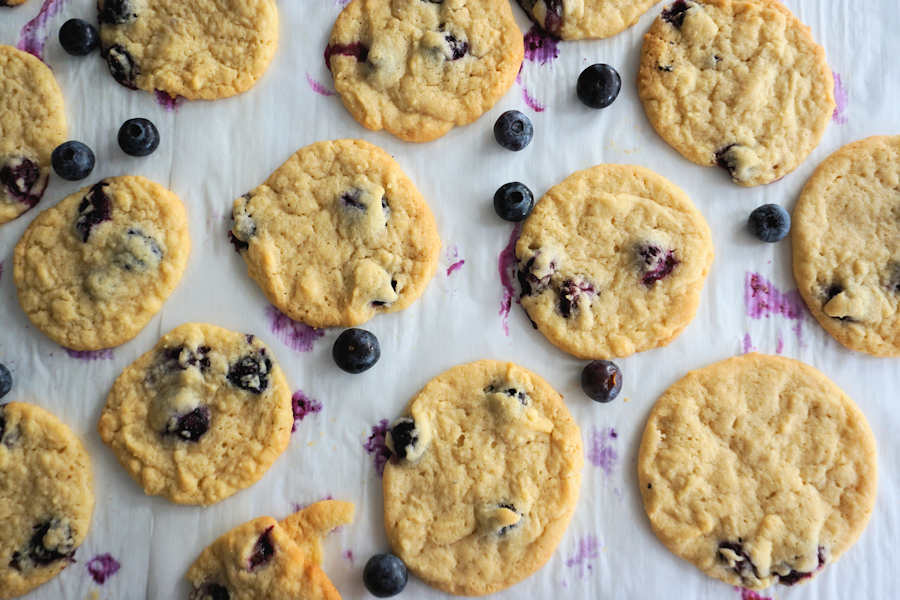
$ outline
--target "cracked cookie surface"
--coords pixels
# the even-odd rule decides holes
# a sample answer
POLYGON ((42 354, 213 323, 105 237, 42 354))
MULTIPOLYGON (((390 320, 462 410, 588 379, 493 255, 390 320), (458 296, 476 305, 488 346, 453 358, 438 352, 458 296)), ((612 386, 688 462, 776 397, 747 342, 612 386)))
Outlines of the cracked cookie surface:
POLYGON ((648 118, 660 136, 687 159, 704 166, 718 165, 728 171, 733 181, 741 186, 752 186, 773 182, 794 170, 818 144, 835 109, 832 73, 826 62, 824 50, 813 39, 809 29, 777 0, 679 0, 665 7, 644 38, 638 77, 638 92, 648 118))
POLYGON ((782 357, 751 354, 719 362, 692 372, 671 386, 654 405, 645 427, 638 458, 638 479, 646 511, 656 536, 674 553, 710 575, 734 586, 761 589, 776 583, 791 585, 808 580, 842 555, 862 533, 873 510, 876 494, 876 447, 869 425, 856 404, 822 373, 800 362, 782 357))
POLYGON ((539 26, 549 33, 564 40, 571 40, 610 37, 630 27, 652 6, 656 4, 656 0, 518 0, 519 4, 539 26))

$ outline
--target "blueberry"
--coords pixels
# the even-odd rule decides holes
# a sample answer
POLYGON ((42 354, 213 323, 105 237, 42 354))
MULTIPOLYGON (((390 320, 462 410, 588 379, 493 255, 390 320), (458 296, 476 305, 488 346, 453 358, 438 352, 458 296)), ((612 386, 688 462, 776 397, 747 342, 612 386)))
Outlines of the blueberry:
POLYGON ((333 345, 332 354, 335 363, 344 371, 354 374, 362 373, 372 367, 380 358, 380 345, 376 336, 368 331, 356 328, 346 330, 340 334, 333 345))
POLYGON ((74 553, 74 541, 72 537, 70 528, 58 519, 52 519, 34 525, 32 529, 32 535, 23 551, 14 552, 9 566, 16 570, 21 571, 30 566, 40 567, 46 566, 62 559, 71 558, 74 553), (52 548, 44 545, 49 541, 56 544, 52 548))
POLYGON ((104 24, 119 25, 128 23, 136 19, 137 15, 132 9, 130 5, 130 0, 105 0, 99 11, 99 23, 104 24))
POLYGON ((366 588, 374 596, 381 598, 394 596, 402 592, 408 582, 408 574, 406 566, 401 559, 391 553, 373 555, 367 562, 364 568, 363 579, 366 588))
POLYGON ((257 568, 270 562, 274 556, 275 550, 271 536, 274 526, 271 526, 261 534, 254 546, 253 551, 249 559, 249 570, 253 571, 257 568))
POLYGON ((494 126, 493 130, 496 141, 504 148, 514 151, 519 151, 523 149, 531 142, 533 135, 533 126, 529 118, 519 111, 513 110, 504 113, 499 117, 494 126))
POLYGON ((643 284, 648 287, 652 287, 656 282, 669 276, 681 262, 676 258, 674 249, 665 251, 661 248, 653 244, 645 243, 636 246, 635 251, 637 258, 638 264, 642 274, 641 279, 643 284))
POLYGON ((141 157, 152 154, 157 148, 160 142, 159 132, 156 127, 150 120, 143 118, 134 118, 126 121, 120 128, 118 134, 118 143, 121 149, 130 156, 141 157))
POLYGON ((573 310, 577 307, 579 297, 583 295, 592 295, 596 293, 594 286, 588 282, 583 280, 576 281, 571 279, 566 279, 561 285, 558 291, 559 298, 558 307, 561 314, 564 318, 569 318, 572 314, 573 310))
POLYGON ((167 429, 167 433, 175 435, 186 441, 196 442, 209 430, 210 424, 210 412, 207 407, 201 406, 188 413, 181 416, 171 421, 167 429))
POLYGON ((141 71, 128 51, 122 45, 116 44, 105 50, 104 55, 106 60, 111 74, 120 85, 132 90, 137 89, 136 78, 141 71))
POLYGON ((267 389, 272 366, 271 360, 264 356, 264 350, 243 356, 230 367, 226 376, 229 382, 237 387, 255 394, 260 394, 267 389))
POLYGON ((102 180, 100 183, 94 185, 84 197, 78 207, 78 216, 75 223, 75 229, 79 236, 82 242, 87 242, 89 238, 92 228, 100 223, 111 219, 112 202, 105 192, 103 188, 110 185, 102 180))
POLYGON ((81 19, 75 19, 67 20, 60 29, 58 36, 60 44, 67 53, 74 56, 84 56, 90 53, 98 47, 99 43, 99 35, 95 27, 89 23, 81 19))
POLYGON ((93 151, 86 145, 77 141, 68 141, 55 148, 51 156, 51 162, 54 170, 61 178, 71 181, 77 181, 86 178, 93 170, 95 163, 95 157, 93 151))
POLYGON ((29 206, 33 206, 37 204, 42 196, 47 183, 47 176, 42 174, 39 166, 33 161, 27 158, 19 156, 13 156, 7 158, 4 164, 0 165, 0 184, 7 189, 7 193, 13 198, 29 206))
POLYGON ((498 506, 501 508, 509 510, 516 513, 520 515, 520 519, 518 522, 508 525, 502 527, 496 532, 499 537, 503 537, 512 530, 519 526, 521 523, 521 515, 514 505, 510 503, 500 503, 498 506))
POLYGON ((493 203, 495 211, 500 218, 509 221, 516 222, 524 220, 530 213, 534 206, 534 199, 531 190, 526 186, 519 182, 511 182, 503 185, 494 193, 493 203))
POLYGON ((585 394, 593 400, 602 403, 606 403, 615 399, 621 390, 623 381, 621 371, 615 363, 605 360, 590 361, 584 368, 581 375, 581 386, 585 394))
POLYGON ((394 452, 398 458, 402 460, 407 458, 409 449, 414 449, 419 440, 419 436, 415 426, 415 422, 412 418, 406 417, 400 419, 393 424, 390 430, 391 442, 394 452))
POLYGON ((189 596, 189 600, 230 600, 230 594, 225 586, 215 583, 206 583, 201 586, 193 590, 189 596))
POLYGON ((446 34, 445 39, 448 44, 451 53, 450 60, 453 61, 460 59, 468 52, 469 48, 468 41, 460 40, 451 34, 446 34))
POLYGON ((791 220, 790 216, 781 206, 774 204, 766 204, 752 211, 748 220, 748 226, 751 232, 759 239, 765 242, 772 243, 780 241, 789 233, 791 225, 791 220))
POLYGON ((6 366, 0 363, 0 398, 4 397, 12 388, 13 380, 10 372, 6 366))
POLYGON ((744 549, 740 540, 737 542, 722 542, 718 545, 717 552, 718 559, 728 564, 729 568, 744 580, 752 576, 759 580, 759 572, 749 555, 744 549))
POLYGON ((576 91, 579 99, 586 105, 592 108, 598 109, 607 107, 615 101, 621 89, 621 78, 618 72, 608 64, 593 64, 582 71, 577 81, 576 91))
POLYGON ((326 66, 330 72, 331 68, 330 61, 332 56, 337 55, 354 57, 359 62, 366 62, 368 57, 369 48, 358 41, 350 44, 342 44, 328 45, 324 52, 324 58, 326 66))
POLYGON ((675 27, 680 29, 683 24, 687 11, 690 7, 685 0, 675 0, 677 1, 665 8, 662 12, 661 16, 663 20, 671 24, 675 27))

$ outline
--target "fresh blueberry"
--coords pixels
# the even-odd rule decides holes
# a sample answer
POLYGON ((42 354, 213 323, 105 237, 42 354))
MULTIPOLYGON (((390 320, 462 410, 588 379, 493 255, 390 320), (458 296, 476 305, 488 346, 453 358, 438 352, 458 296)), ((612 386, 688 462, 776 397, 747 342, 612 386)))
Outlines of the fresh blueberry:
POLYGON ((86 178, 93 170, 95 163, 95 157, 93 151, 86 145, 77 141, 68 141, 55 148, 51 156, 51 162, 54 170, 61 178, 71 181, 77 181, 86 178))
POLYGON ((790 216, 781 206, 774 204, 767 204, 757 208, 751 212, 748 221, 748 226, 751 232, 759 239, 765 242, 772 243, 780 241, 789 233, 791 225, 791 220, 790 216))
POLYGON ((335 362, 342 370, 354 374, 362 373, 372 367, 380 358, 380 345, 376 336, 368 331, 356 328, 350 328, 341 333, 335 341, 332 351, 332 355, 335 362))
POLYGON ((95 50, 99 45, 99 35, 95 27, 86 21, 77 18, 66 21, 60 29, 58 36, 60 44, 67 53, 74 56, 84 56, 95 50))
POLYGON ((503 185, 494 193, 493 203, 495 211, 500 218, 509 221, 516 222, 524 220, 531 212, 534 206, 534 199, 531 190, 526 186, 519 182, 511 182, 503 185))
POLYGON ((533 135, 533 126, 529 118, 519 111, 511 110, 502 114, 495 123, 493 130, 496 141, 504 148, 514 151, 519 151, 523 149, 531 142, 533 135))
POLYGON ((581 386, 585 394, 596 402, 606 403, 615 399, 621 390, 623 381, 621 371, 615 363, 605 360, 595 360, 585 366, 581 375, 581 386))
POLYGON ((230 600, 230 594, 225 586, 215 583, 206 583, 198 588, 195 588, 191 593, 188 600, 230 600))
POLYGON ((244 356, 230 366, 226 378, 235 386, 255 394, 260 394, 267 389, 272 366, 271 360, 264 355, 265 351, 261 350, 244 356))
POLYGON ((143 118, 134 118, 126 121, 120 128, 118 134, 118 143, 121 149, 130 156, 141 157, 152 154, 157 148, 160 142, 159 132, 156 127, 150 120, 143 118))
POLYGON ((364 568, 363 579, 366 588, 373 595, 380 598, 390 597, 399 594, 406 586, 408 579, 407 567, 400 558, 392 554, 385 553, 372 556, 367 562, 364 568))
POLYGON ((6 366, 0 363, 0 398, 4 397, 11 390, 13 382, 12 376, 10 372, 6 366))
POLYGON ((586 105, 592 108, 598 109, 607 107, 615 101, 621 89, 621 78, 618 72, 608 64, 593 64, 582 71, 578 79, 576 89, 578 98, 586 105))
POLYGON ((419 435, 416 429, 414 420, 408 417, 404 417, 395 422, 390 429, 390 433, 393 450, 397 457, 402 460, 407 458, 408 450, 415 447, 419 440, 419 435))
POLYGON ((167 429, 167 433, 175 435, 186 441, 196 442, 209 430, 210 424, 210 412, 207 407, 201 406, 188 413, 181 416, 171 421, 167 429))
POLYGON ((270 562, 274 556, 275 550, 271 535, 275 526, 271 526, 261 534, 254 546, 253 551, 249 559, 249 570, 253 571, 257 568, 270 562))
POLYGON ((111 219, 112 201, 105 193, 104 189, 109 183, 102 181, 93 186, 84 197, 78 207, 78 216, 75 223, 75 229, 82 242, 87 242, 94 226, 111 219))

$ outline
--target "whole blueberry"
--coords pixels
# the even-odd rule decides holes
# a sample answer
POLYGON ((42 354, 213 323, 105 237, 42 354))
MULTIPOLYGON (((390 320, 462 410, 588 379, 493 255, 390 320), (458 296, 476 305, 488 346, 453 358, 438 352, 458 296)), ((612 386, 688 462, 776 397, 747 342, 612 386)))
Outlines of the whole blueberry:
POLYGON ((598 360, 590 362, 583 370, 581 376, 581 386, 586 395, 596 402, 606 403, 615 399, 621 390, 623 379, 620 369, 615 363, 604 360, 598 360))
POLYGON ((519 151, 523 149, 531 142, 533 135, 533 126, 529 118, 519 111, 513 110, 504 113, 499 117, 494 126, 493 130, 496 141, 503 147, 513 151, 519 151))
POLYGON ((67 141, 59 146, 52 152, 51 161, 54 170, 61 178, 71 181, 77 181, 86 178, 93 170, 95 163, 95 157, 93 151, 86 145, 77 141, 67 141))
POLYGON ((76 18, 66 21, 60 29, 58 35, 60 44, 67 53, 74 56, 83 56, 89 54, 99 46, 99 35, 97 29, 92 25, 86 21, 76 18))
POLYGON ((0 362, 0 398, 4 397, 7 393, 11 390, 13 381, 11 374, 7 367, 0 362))
POLYGON ((493 204, 495 211, 500 218, 509 221, 516 222, 524 220, 531 212, 534 206, 534 199, 531 190, 526 186, 519 182, 511 182, 503 185, 494 193, 493 204))
POLYGON ((621 89, 621 79, 619 74, 614 68, 607 64, 593 64, 582 71, 578 79, 576 88, 577 96, 587 106, 598 109, 607 107, 615 101, 621 89))
POLYGON ((772 243, 782 240, 789 232, 791 225, 791 220, 790 216, 781 206, 773 204, 766 204, 752 211, 748 220, 748 226, 750 230, 756 237, 762 241, 772 243))
POLYGON ((363 577, 364 583, 369 592, 376 597, 382 598, 394 596, 400 593, 406 586, 408 579, 407 567, 400 558, 392 554, 385 553, 372 556, 367 562, 364 568, 363 577))
POLYGON ((126 121, 120 128, 118 134, 118 143, 121 149, 130 156, 141 157, 152 154, 157 148, 160 142, 159 132, 156 127, 150 120, 143 118, 134 118, 126 121))
POLYGON ((372 367, 380 358, 380 347, 377 337, 369 331, 356 328, 350 328, 341 333, 335 341, 332 352, 335 363, 344 371, 354 374, 362 373, 372 367))

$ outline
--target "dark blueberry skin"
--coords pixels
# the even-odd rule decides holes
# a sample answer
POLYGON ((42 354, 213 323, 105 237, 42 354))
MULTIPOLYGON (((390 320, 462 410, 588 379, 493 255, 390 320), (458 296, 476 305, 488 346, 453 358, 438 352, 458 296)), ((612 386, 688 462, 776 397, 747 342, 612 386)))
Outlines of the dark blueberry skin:
POLYGON ((346 372, 353 374, 361 373, 371 368, 379 359, 381 354, 380 345, 376 336, 368 331, 356 328, 350 328, 341 333, 335 341, 332 350, 332 355, 337 366, 346 372))
POLYGON ((249 570, 252 571, 270 562, 274 556, 275 550, 271 537, 274 526, 267 528, 264 533, 260 535, 255 545, 252 553, 249 559, 249 570))
MULTIPOLYGON (((13 382, 12 375, 6 366, 0 363, 0 398, 3 398, 11 390, 13 382)), ((2 429, 0 429, 0 437, 2 437, 2 429)))
POLYGON ((735 144, 729 144, 716 151, 715 156, 715 161, 716 165, 726 170, 733 178, 737 165, 734 155, 731 151, 739 145, 735 144))
POLYGON ((581 375, 581 387, 585 394, 596 402, 607 403, 615 399, 621 391, 623 380, 622 374, 619 368, 615 363, 605 360, 597 360, 590 363, 583 368, 581 375))
POLYGON ((607 64, 593 64, 582 71, 578 79, 576 89, 578 98, 586 105, 592 108, 599 109, 607 107, 615 101, 621 89, 621 78, 617 70, 607 64))
POLYGON ((690 8, 685 0, 677 0, 677 1, 665 8, 662 12, 662 19, 677 28, 681 28, 687 11, 690 8))
POLYGON ((130 5, 129 0, 105 0, 102 7, 99 11, 99 22, 102 24, 118 25, 130 23, 135 20, 137 16, 130 5))
POLYGON ((890 291, 900 294, 900 263, 891 263, 888 268, 889 270, 889 280, 887 286, 890 291))
POLYGON ((166 348, 162 350, 162 362, 169 371, 185 370, 189 367, 196 367, 203 371, 209 368, 211 363, 208 355, 212 349, 207 345, 199 346, 195 352, 183 345, 181 346, 166 348))
POLYGON ((366 62, 368 57, 369 48, 360 42, 356 42, 351 44, 337 44, 333 45, 329 44, 324 51, 324 58, 326 66, 330 72, 331 68, 330 63, 331 57, 335 55, 352 56, 359 62, 366 62))
POLYGON ((385 553, 372 556, 367 562, 364 568, 363 579, 366 589, 374 596, 381 598, 392 597, 402 592, 408 582, 408 574, 406 566, 401 559, 394 555, 385 553))
POLYGON ((663 279, 672 273, 676 266, 681 263, 675 256, 674 250, 665 251, 657 246, 650 244, 643 244, 636 247, 637 258, 642 270, 642 282, 645 286, 649 287, 653 286, 656 282, 663 279))
POLYGON ((227 376, 228 381, 237 387, 255 394, 260 394, 267 389, 269 376, 272 366, 271 360, 263 354, 266 351, 262 350, 243 357, 237 362, 230 366, 227 376))
MULTIPOLYGON (((386 306, 387 304, 386 302, 375 300, 376 301, 372 301, 372 305, 377 307, 382 306, 386 306)), ((391 280, 391 285, 392 289, 396 292, 398 282, 394 279, 391 280)))
POLYGON ((583 281, 577 282, 570 279, 563 282, 558 291, 559 297, 558 308, 561 314, 564 318, 570 318, 577 305, 578 298, 583 294, 593 294, 597 291, 591 284, 583 281))
POLYGON ((718 547, 717 555, 721 561, 730 562, 721 551, 724 550, 729 550, 739 557, 731 567, 734 572, 742 578, 746 578, 752 574, 755 578, 759 579, 759 573, 757 568, 751 559, 748 553, 743 550, 742 539, 737 542, 721 542, 718 547))
POLYGON ((748 227, 751 233, 763 242, 774 243, 783 239, 788 235, 791 225, 791 219, 787 211, 780 206, 775 204, 767 204, 759 207, 752 211, 748 219, 748 227))
POLYGON ((818 563, 815 571, 809 572, 799 572, 793 569, 786 575, 778 575, 778 582, 784 585, 791 586, 810 578, 818 571, 822 569, 826 562, 824 547, 820 546, 817 549, 817 559, 818 563))
POLYGON ((530 189, 520 182, 511 182, 503 185, 494 193, 493 202, 494 209, 498 216, 506 221, 517 222, 524 220, 531 212, 535 204, 533 195, 530 189))
POLYGON ((549 285, 552 274, 556 272, 556 263, 551 261, 549 267, 551 273, 539 278, 531 272, 536 256, 532 256, 523 266, 521 263, 517 264, 516 272, 516 276, 520 286, 520 292, 522 296, 529 296, 534 294, 538 294, 542 291, 549 285))
POLYGON ((35 189, 41 179, 40 167, 30 159, 15 156, 0 167, 0 185, 6 188, 9 195, 18 200, 32 207, 36 205, 43 193, 43 188, 35 189))
POLYGON ((109 184, 102 181, 92 187, 82 200, 78 209, 78 217, 75 224, 75 229, 78 234, 81 241, 86 243, 88 241, 92 228, 100 223, 111 219, 111 215, 112 203, 110 199, 105 193, 103 188, 109 184))
POLYGON ((66 21, 60 29, 58 36, 60 44, 67 53, 74 56, 84 56, 94 51, 99 45, 99 35, 97 29, 92 25, 86 21, 77 18, 66 21))
POLYGON ((418 433, 415 427, 414 419, 406 417, 400 419, 393 424, 390 433, 395 455, 402 460, 407 459, 407 448, 410 446, 415 446, 418 441, 418 433))
POLYGON ((58 176, 69 181, 79 181, 89 176, 95 165, 95 157, 93 151, 86 145, 77 141, 68 141, 55 148, 51 156, 51 163, 58 176))
POLYGON ((518 2, 528 14, 542 29, 556 37, 559 37, 562 26, 562 16, 564 11, 563 0, 544 0, 546 11, 545 19, 543 23, 538 22, 536 18, 533 17, 532 12, 536 0, 518 0, 518 2))
POLYGON ((230 600, 230 594, 225 586, 215 583, 207 583, 198 588, 194 589, 191 593, 190 600, 230 600))
MULTIPOLYGON (((844 287, 839 284, 831 284, 825 291, 825 299, 823 303, 823 306, 836 296, 844 291, 844 287)), ((832 319, 849 322, 853 321, 852 317, 846 316, 842 317, 831 317, 832 319)))
POLYGON ((451 52, 450 60, 453 61, 460 59, 468 53, 469 45, 467 41, 458 40, 454 35, 447 33, 445 37, 451 52))
POLYGON ((529 401, 528 395, 524 392, 513 387, 503 389, 492 384, 483 390, 487 393, 496 393, 501 391, 510 397, 517 398, 523 406, 527 406, 529 401))
POLYGON ((111 74, 120 85, 133 90, 137 89, 136 78, 140 72, 139 68, 125 48, 120 45, 116 44, 105 50, 104 54, 111 74))
POLYGON ((504 148, 514 151, 519 151, 525 148, 531 141, 533 137, 533 126, 529 118, 519 111, 513 110, 504 113, 499 117, 495 123, 493 130, 496 141, 504 148))
POLYGON ((210 429, 210 412, 207 407, 201 406, 186 414, 179 417, 175 423, 170 425, 166 433, 176 436, 183 440, 191 442, 196 442, 210 429))
MULTIPOLYGON (((147 266, 144 260, 136 256, 129 251, 117 256, 114 262, 119 266, 127 271, 134 271, 141 272, 146 270, 147 266)), ((155 239, 134 228, 130 228, 125 232, 128 237, 138 238, 145 244, 152 254, 161 260, 163 256, 163 252, 158 243, 155 239)))
POLYGON ((126 154, 136 157, 142 157, 150 155, 159 147, 160 137, 157 127, 149 120, 144 118, 134 118, 125 121, 119 130, 117 139, 120 147, 126 154))
MULTIPOLYGON (((9 564, 12 568, 21 571, 23 567, 22 563, 26 557, 36 566, 45 566, 63 559, 70 559, 74 553, 74 549, 61 553, 58 548, 48 548, 44 546, 44 538, 52 528, 60 527, 54 520, 48 520, 34 525, 32 535, 24 551, 15 551, 9 564)), ((71 532, 67 531, 63 536, 65 539, 64 544, 71 547, 71 532)))

